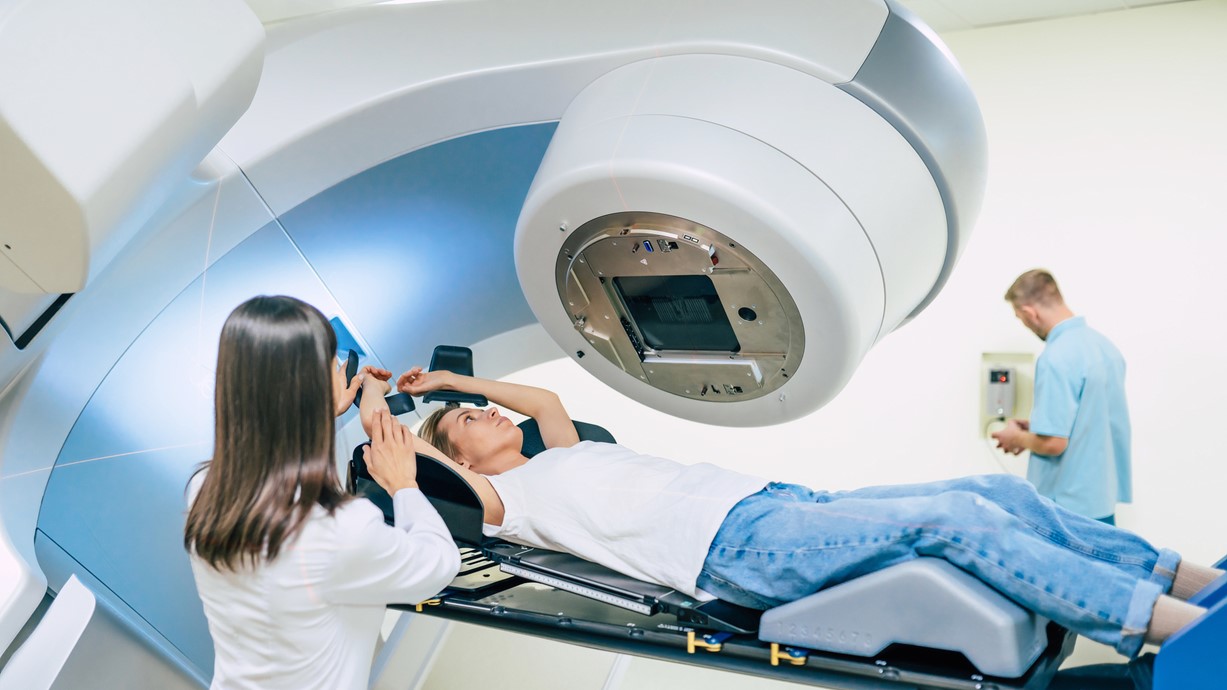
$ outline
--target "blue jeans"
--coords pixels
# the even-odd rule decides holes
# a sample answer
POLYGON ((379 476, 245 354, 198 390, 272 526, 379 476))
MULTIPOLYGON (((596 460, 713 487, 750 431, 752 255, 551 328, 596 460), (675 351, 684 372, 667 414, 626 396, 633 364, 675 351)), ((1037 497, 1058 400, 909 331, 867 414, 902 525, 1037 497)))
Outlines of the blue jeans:
POLYGON ((1169 550, 1158 550, 1132 533, 1068 511, 1036 493, 1031 483, 1004 473, 922 484, 874 487, 842 492, 814 491, 803 486, 775 483, 741 501, 729 512, 712 543, 697 583, 700 588, 727 601, 759 609, 771 608, 868 573, 922 556, 939 557, 966 571, 1024 607, 1131 657, 1139 652, 1157 597, 1170 591, 1179 555, 1169 550))

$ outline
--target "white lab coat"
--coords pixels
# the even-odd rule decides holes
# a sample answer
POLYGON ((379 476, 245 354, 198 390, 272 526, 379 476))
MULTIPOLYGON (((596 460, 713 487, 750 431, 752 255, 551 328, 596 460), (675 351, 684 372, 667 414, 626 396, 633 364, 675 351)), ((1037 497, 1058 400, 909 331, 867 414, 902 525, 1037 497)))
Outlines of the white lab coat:
MULTIPOLYGON (((375 646, 387 603, 417 603, 435 594, 449 583, 459 569, 459 554, 441 518, 418 489, 403 489, 394 496, 395 527, 384 525, 382 512, 365 499, 353 500, 330 515, 317 505, 297 538, 284 547, 274 562, 233 572, 216 570, 194 555, 189 557, 216 651, 212 689, 302 690, 310 687, 330 690, 367 687, 375 646)), ((198 474, 189 490, 189 506, 205 474, 198 474)))

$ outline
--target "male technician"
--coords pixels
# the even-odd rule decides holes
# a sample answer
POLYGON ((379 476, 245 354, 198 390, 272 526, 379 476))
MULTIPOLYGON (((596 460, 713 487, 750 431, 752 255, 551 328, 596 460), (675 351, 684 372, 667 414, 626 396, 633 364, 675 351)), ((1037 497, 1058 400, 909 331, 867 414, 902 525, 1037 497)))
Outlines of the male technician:
POLYGON ((1116 503, 1131 501, 1130 424, 1124 388, 1125 362, 1117 348, 1067 307, 1052 275, 1044 270, 1030 270, 1018 277, 1005 295, 1019 320, 1047 344, 1036 365, 1034 401, 1030 420, 1010 420, 1006 428, 993 434, 998 446, 1011 453, 1031 451, 1027 477, 1041 493, 1067 509, 1114 525, 1116 503))

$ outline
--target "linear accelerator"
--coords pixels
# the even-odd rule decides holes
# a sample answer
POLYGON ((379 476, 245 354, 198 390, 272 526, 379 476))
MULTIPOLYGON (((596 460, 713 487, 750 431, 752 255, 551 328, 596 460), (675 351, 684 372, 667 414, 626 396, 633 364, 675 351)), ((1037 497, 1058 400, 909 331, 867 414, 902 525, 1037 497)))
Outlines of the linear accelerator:
MULTIPOLYGON (((387 369, 427 360, 435 343, 509 343, 481 372, 495 378, 565 354, 611 387, 666 414, 724 426, 762 426, 800 418, 838 395, 872 345, 922 311, 944 286, 972 229, 983 193, 986 152, 982 119, 969 87, 937 36, 893 0, 718 1, 631 0, 603 3, 479 0, 362 6, 262 25, 241 0, 189 0, 179 3, 65 1, 16 4, 0 13, 0 64, 22 66, 0 74, 0 316, 9 338, 0 338, 0 535, 0 642, 23 641, 0 675, 0 689, 140 678, 163 687, 199 687, 212 671, 212 647, 182 546, 183 489, 194 466, 210 457, 212 372, 220 323, 232 308, 253 294, 294 294, 329 314, 345 348, 387 369), (541 347, 527 335, 538 323, 558 348, 541 347), (402 272, 368 270, 373 260, 402 272)), ((443 599, 445 615, 600 647, 837 687, 1043 687, 1069 650, 1069 635, 1039 625, 1042 648, 1010 679, 914 646, 903 664, 785 642, 808 661, 783 668, 766 663, 758 640, 730 639, 722 652, 678 652, 678 636, 710 634, 703 621, 659 607, 673 621, 639 637, 608 635, 623 608, 583 601, 593 618, 507 617, 472 592, 443 599)), ((1215 617, 1159 656, 1155 687, 1210 688, 1214 680, 1194 659, 1224 632, 1221 601, 1215 617)), ((550 601, 571 594, 515 580, 550 601)))

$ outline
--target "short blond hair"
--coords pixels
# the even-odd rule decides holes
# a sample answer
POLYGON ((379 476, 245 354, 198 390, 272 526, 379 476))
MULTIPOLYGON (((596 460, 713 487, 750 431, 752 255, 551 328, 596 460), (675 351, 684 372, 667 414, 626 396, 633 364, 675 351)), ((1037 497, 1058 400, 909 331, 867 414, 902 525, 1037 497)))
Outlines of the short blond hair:
POLYGON ((1017 307, 1025 305, 1038 305, 1047 306, 1064 303, 1063 297, 1052 274, 1044 269, 1034 269, 1023 273, 1014 282, 1005 294, 1005 300, 1017 307))

